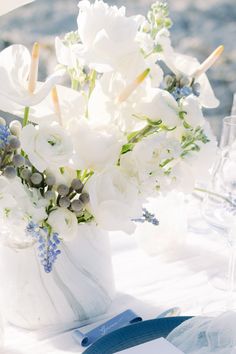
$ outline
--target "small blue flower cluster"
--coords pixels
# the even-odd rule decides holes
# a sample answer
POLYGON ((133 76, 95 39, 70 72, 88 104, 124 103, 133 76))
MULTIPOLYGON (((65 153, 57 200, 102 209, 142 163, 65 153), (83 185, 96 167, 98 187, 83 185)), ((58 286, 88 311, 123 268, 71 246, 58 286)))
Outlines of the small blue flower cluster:
POLYGON ((0 125, 0 148, 5 148, 5 146, 6 146, 8 142, 8 138, 11 134, 9 129, 8 126, 4 125, 0 125))
POLYGON ((171 92, 171 93, 175 99, 177 101, 184 97, 187 97, 192 94, 196 96, 197 97, 199 97, 200 93, 200 91, 201 87, 199 83, 194 83, 191 87, 189 86, 180 87, 176 87, 174 91, 171 92))
POLYGON ((187 86, 180 88, 179 87, 175 88, 175 90, 171 93, 172 95, 175 99, 177 101, 184 97, 186 97, 193 93, 193 91, 191 87, 187 86))
POLYGON ((133 219, 132 221, 136 222, 143 223, 147 222, 152 224, 156 226, 160 225, 158 220, 155 216, 155 215, 151 213, 145 208, 143 208, 143 215, 142 217, 137 219, 133 219))
POLYGON ((50 273, 52 271, 53 265, 57 259, 58 255, 62 253, 61 252, 58 248, 60 241, 59 237, 57 233, 52 233, 50 236, 47 228, 42 228, 38 225, 32 221, 30 221, 26 228, 26 233, 36 239, 38 243, 39 257, 46 273, 50 273))

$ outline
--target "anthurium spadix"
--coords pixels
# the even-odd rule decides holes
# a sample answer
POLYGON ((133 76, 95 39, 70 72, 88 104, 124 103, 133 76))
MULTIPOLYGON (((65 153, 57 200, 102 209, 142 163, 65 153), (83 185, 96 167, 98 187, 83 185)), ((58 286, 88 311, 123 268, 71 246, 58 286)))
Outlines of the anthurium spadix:
POLYGON ((51 90, 61 79, 64 74, 64 70, 57 71, 47 78, 44 83, 37 83, 37 69, 38 71, 37 59, 34 55, 38 53, 38 45, 34 46, 35 50, 31 55, 27 48, 22 45, 12 45, 0 52, 0 109, 4 111, 10 112, 20 106, 23 107, 28 107, 33 106, 39 103, 49 94, 51 90), (33 68, 36 72, 31 72, 33 68))
POLYGON ((0 16, 5 14, 17 8, 32 2, 35 0, 6 0, 8 1, 1 0, 0 5, 0 16))

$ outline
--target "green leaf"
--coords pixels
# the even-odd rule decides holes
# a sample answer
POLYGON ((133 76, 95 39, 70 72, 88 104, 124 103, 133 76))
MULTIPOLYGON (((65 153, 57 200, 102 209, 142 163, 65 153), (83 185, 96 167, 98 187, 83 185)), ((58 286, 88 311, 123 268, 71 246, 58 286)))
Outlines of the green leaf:
POLYGON ((133 143, 128 143, 122 146, 121 154, 124 154, 128 152, 133 150, 135 144, 133 143))

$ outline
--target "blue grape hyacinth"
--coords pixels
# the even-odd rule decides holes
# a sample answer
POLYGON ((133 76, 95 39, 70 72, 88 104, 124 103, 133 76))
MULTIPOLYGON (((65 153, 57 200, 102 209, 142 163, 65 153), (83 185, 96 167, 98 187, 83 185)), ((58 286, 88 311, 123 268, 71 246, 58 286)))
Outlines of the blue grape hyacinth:
POLYGON ((11 134, 9 129, 8 126, 4 125, 0 125, 0 148, 3 149, 5 148, 8 142, 8 138, 11 134))
POLYGON ((147 222, 152 224, 156 226, 160 225, 159 224, 159 222, 155 215, 151 213, 145 208, 143 208, 143 213, 142 217, 137 219, 133 219, 134 222, 143 223, 147 222))
POLYGON ((38 244, 38 249, 39 253, 38 255, 41 261, 42 266, 43 266, 46 273, 50 273, 53 269, 53 265, 57 259, 58 255, 60 255, 62 250, 58 249, 58 245, 59 247, 61 240, 60 242, 59 236, 58 234, 54 232, 50 234, 48 229, 45 227, 46 228, 38 227, 40 226, 32 221, 30 221, 26 228, 26 233, 30 235, 31 237, 35 238, 38 244))

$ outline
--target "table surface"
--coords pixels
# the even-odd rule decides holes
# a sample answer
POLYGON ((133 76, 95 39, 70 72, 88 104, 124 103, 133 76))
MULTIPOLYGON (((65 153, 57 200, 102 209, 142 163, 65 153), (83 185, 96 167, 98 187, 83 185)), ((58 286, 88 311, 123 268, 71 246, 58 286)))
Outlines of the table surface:
MULTIPOLYGON (((202 224, 199 230, 197 208, 190 223, 191 229, 185 242, 180 244, 172 242, 168 250, 151 257, 138 247, 134 237, 118 233, 111 234, 111 245, 113 258, 114 272, 117 290, 117 295, 107 314, 95 324, 103 322, 118 313, 130 308, 145 319, 151 319, 156 317, 164 310, 176 306, 181 307, 181 315, 199 315, 213 299, 222 298, 225 294, 212 286, 209 280, 217 273, 227 271, 227 249, 225 240, 211 233, 207 225, 202 224), (191 230, 195 223, 198 228, 198 232, 191 230)), ((5 330, 5 349, 0 349, 0 354, 56 354, 81 353, 85 350, 75 342, 70 331, 62 334, 43 332, 31 333, 8 326, 5 330)), ((95 327, 90 325, 81 329, 85 331, 95 327)))

